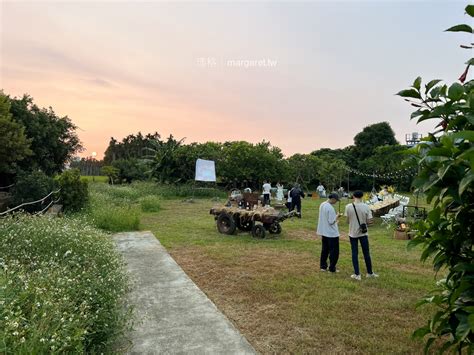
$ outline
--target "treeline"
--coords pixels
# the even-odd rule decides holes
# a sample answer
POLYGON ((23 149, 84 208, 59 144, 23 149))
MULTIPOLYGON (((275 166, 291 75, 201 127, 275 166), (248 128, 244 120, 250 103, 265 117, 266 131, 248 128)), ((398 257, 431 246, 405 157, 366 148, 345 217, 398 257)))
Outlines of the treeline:
POLYGON ((132 134, 119 141, 112 137, 102 162, 92 158, 77 159, 73 157, 83 149, 76 133, 77 128, 67 116, 59 118, 52 109, 39 108, 28 95, 18 98, 11 98, 1 93, 0 98, 0 187, 16 182, 17 178, 35 172, 50 176, 60 173, 68 166, 79 168, 84 175, 108 175, 111 183, 129 183, 135 180, 152 180, 167 184, 179 184, 193 182, 195 174, 195 163, 198 158, 215 161, 218 184, 223 187, 260 187, 264 180, 268 179, 274 183, 278 181, 287 185, 297 182, 307 189, 312 189, 321 181, 329 191, 340 186, 367 190, 385 184, 394 184, 401 190, 408 190, 412 181, 404 175, 373 179, 365 176, 349 174, 349 169, 383 176, 402 169, 407 148, 398 144, 393 131, 387 122, 377 123, 366 127, 354 137, 354 144, 341 149, 320 149, 308 154, 295 154, 289 157, 283 155, 281 149, 265 141, 254 144, 245 141, 193 143, 188 144, 172 136, 163 139, 158 132, 145 135, 141 133, 132 134))
MULTIPOLYGON (((281 149, 265 141, 255 144, 243 141, 194 143, 186 144, 172 136, 163 139, 157 132, 145 136, 141 133, 129 135, 120 142, 112 137, 104 156, 102 172, 109 176, 111 182, 129 182, 136 180, 153 179, 162 183, 188 183, 194 180, 195 172, 195 163, 198 158, 215 161, 218 184, 224 187, 260 187, 264 180, 268 179, 274 183, 279 182, 287 184, 298 182, 308 189, 314 188, 320 181, 331 191, 340 186, 351 189, 358 188, 369 189, 374 185, 392 184, 403 190, 409 190, 411 179, 406 176, 373 179, 348 173, 350 168, 383 176, 406 167, 401 163, 408 158, 404 153, 407 148, 398 144, 393 131, 387 122, 380 122, 366 127, 354 137, 354 145, 341 149, 320 149, 308 154, 295 154, 287 158, 282 154, 281 149)), ((87 169, 88 160, 84 160, 78 164, 87 169)))

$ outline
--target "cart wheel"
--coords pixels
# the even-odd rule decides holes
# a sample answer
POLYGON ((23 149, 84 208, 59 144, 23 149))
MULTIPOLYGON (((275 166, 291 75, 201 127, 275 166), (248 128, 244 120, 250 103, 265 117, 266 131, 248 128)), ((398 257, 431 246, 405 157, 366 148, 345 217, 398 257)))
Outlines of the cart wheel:
POLYGON ((217 221, 217 228, 220 233, 224 234, 228 234, 230 235, 234 233, 236 228, 235 222, 231 216, 225 213, 223 213, 218 216, 217 221))
POLYGON ((280 223, 276 222, 272 224, 271 224, 268 229, 271 234, 280 234, 282 230, 280 223))
POLYGON ((253 237, 258 238, 265 238, 265 229, 263 225, 257 224, 255 225, 254 225, 252 229, 252 233, 253 237))
POLYGON ((252 229, 253 224, 252 221, 246 221, 242 222, 241 223, 240 218, 237 223, 236 222, 238 228, 243 231, 251 231, 252 229))

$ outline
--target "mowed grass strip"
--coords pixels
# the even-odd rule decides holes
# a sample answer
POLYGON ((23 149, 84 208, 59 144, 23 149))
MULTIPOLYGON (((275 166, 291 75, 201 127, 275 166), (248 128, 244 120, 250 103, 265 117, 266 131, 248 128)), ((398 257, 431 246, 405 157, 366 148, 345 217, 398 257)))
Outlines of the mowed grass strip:
MULTIPOLYGON (((262 240, 253 239, 248 232, 231 236, 219 234, 209 210, 215 202, 208 200, 195 200, 193 204, 176 200, 163 201, 161 212, 144 214, 141 220, 142 228, 151 230, 190 277, 233 322, 260 353, 286 352, 293 353, 331 352, 336 353, 422 353, 423 344, 410 338, 411 333, 428 319, 430 309, 415 309, 415 303, 433 287, 435 279, 429 264, 419 263, 420 250, 407 251, 406 241, 392 239, 393 232, 378 223, 370 229, 370 246, 375 271, 381 274, 379 279, 356 282, 349 278, 352 271, 350 247, 347 235, 348 226, 343 218, 339 226, 342 233, 339 266, 341 272, 334 275, 319 271, 320 240, 315 233, 319 205, 323 201, 306 199, 303 203, 303 218, 284 221, 282 235, 262 240)), ((361 272, 365 273, 365 266, 360 252, 361 272)))

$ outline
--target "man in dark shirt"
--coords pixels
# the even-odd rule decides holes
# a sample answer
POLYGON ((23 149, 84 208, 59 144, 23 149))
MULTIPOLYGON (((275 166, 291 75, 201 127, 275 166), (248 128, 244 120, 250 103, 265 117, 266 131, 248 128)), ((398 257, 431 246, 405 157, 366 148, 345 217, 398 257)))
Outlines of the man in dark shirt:
POLYGON ((294 188, 290 191, 291 203, 291 210, 294 210, 296 206, 296 208, 298 217, 301 218, 301 198, 304 198, 305 196, 304 192, 301 189, 299 184, 295 184, 294 188))

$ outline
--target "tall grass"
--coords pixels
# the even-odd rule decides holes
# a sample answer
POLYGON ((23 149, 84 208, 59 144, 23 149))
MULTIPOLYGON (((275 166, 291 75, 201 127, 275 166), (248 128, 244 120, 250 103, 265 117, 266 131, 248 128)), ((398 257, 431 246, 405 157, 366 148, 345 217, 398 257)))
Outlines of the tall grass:
POLYGON ((109 237, 89 224, 86 219, 78 217, 52 218, 26 215, 16 215, 0 220, 0 353, 7 354, 86 353, 97 353, 109 351, 115 339, 121 334, 127 322, 124 299, 129 285, 124 266, 109 237))
POLYGON ((134 199, 130 199, 126 192, 124 195, 125 190, 119 191, 113 188, 108 188, 109 191, 92 190, 90 193, 90 203, 85 212, 92 222, 96 227, 107 231, 114 232, 138 230, 140 221, 139 216, 140 211, 134 199))
POLYGON ((108 231, 114 232, 139 230, 140 212, 158 212, 161 207, 161 200, 165 199, 188 198, 192 197, 197 198, 226 197, 226 192, 213 188, 195 187, 191 185, 162 185, 150 182, 136 182, 129 185, 112 185, 101 183, 90 184, 90 203, 85 212, 97 227, 108 231))
POLYGON ((139 203, 140 201, 141 210, 144 212, 157 212, 159 211, 161 207, 160 200, 157 196, 149 195, 151 196, 147 196, 140 198, 139 203))

